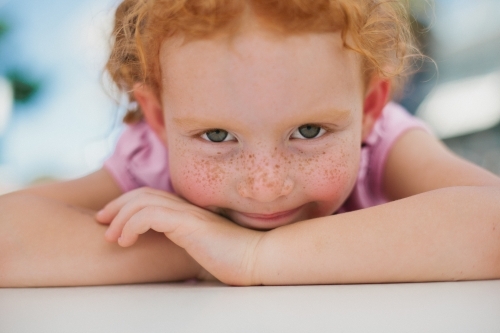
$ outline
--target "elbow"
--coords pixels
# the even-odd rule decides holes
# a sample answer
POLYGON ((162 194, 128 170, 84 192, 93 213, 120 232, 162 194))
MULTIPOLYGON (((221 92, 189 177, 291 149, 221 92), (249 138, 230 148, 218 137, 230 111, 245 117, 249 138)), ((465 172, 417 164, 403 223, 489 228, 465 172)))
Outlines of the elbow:
POLYGON ((10 246, 4 242, 4 237, 0 237, 0 288, 15 287, 15 281, 13 281, 12 270, 9 264, 11 257, 8 252, 12 250, 10 246))
POLYGON ((495 245, 495 249, 493 253, 492 254, 491 266, 493 269, 492 275, 491 279, 500 279, 500 211, 497 218, 493 223, 492 232, 495 245))
POLYGON ((30 232, 29 225, 27 224, 23 214, 31 204, 33 196, 18 192, 6 194, 0 196, 0 284, 0 288, 5 287, 21 287, 23 282, 18 275, 20 267, 19 259, 23 257, 23 240, 30 232))
POLYGON ((500 209, 496 208, 494 212, 490 222, 482 225, 483 230, 482 237, 476 243, 475 249, 478 257, 475 267, 473 267, 473 273, 478 275, 473 279, 484 280, 500 279, 500 209))
POLYGON ((14 193, 10 194, 5 194, 0 197, 0 276, 0 288, 5 287, 10 287, 14 286, 12 279, 13 270, 11 266, 13 256, 16 250, 15 247, 16 242, 14 238, 15 238, 17 234, 13 228, 15 224, 13 220, 15 211, 19 203, 19 195, 14 193))
POLYGON ((498 204, 500 201, 500 185, 498 186, 494 186, 493 190, 496 195, 494 195, 494 202, 492 206, 493 211, 492 222, 490 226, 491 233, 493 246, 494 250, 491 254, 492 259, 491 261, 491 265, 493 269, 493 279, 500 279, 500 205, 498 204))

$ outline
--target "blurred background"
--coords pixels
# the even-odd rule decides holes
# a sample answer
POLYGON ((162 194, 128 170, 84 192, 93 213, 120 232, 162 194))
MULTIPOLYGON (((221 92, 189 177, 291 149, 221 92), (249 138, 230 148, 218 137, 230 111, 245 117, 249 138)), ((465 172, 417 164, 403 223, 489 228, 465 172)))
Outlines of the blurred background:
MULTIPOLYGON (((78 177, 98 169, 112 150, 122 128, 121 121, 122 112, 115 101, 107 94, 102 70, 108 53, 113 11, 120 0, 0 0, 0 194, 35 183, 78 177)), ((430 61, 422 64, 408 86, 401 102, 411 112, 424 119, 453 151, 499 175, 500 174, 500 0, 403 0, 410 3, 415 34, 424 52, 434 60, 438 68, 430 61)))
POLYGON ((80 176, 99 168, 112 149, 119 129, 118 108, 104 87, 103 70, 109 48, 109 39, 114 9, 119 0, 0 0, 0 193, 31 184, 58 179, 66 179, 80 176))

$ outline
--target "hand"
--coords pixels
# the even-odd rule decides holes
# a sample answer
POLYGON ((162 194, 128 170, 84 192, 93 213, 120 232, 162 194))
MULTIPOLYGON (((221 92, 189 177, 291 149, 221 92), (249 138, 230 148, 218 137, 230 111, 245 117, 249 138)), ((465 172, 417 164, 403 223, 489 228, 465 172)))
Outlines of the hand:
POLYGON ((133 245, 139 236, 150 229, 161 232, 179 246, 183 248, 202 266, 211 274, 224 283, 235 285, 247 285, 258 284, 257 274, 254 270, 254 263, 258 245, 265 233, 241 227, 212 212, 196 206, 170 193, 149 188, 141 188, 124 194, 107 205, 95 216, 100 223, 111 223, 105 235, 106 240, 113 242, 118 241, 119 245, 126 247, 133 245))

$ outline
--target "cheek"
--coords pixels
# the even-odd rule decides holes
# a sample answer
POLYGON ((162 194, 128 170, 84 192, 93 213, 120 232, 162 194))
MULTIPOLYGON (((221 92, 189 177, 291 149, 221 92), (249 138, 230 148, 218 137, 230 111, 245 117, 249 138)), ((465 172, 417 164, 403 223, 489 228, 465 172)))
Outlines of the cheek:
POLYGON ((343 145, 340 147, 322 152, 314 158, 310 158, 299 165, 299 172, 303 189, 311 199, 311 201, 322 202, 325 210, 336 210, 345 200, 351 192, 357 178, 359 166, 360 148, 355 145, 343 145))
POLYGON ((232 174, 230 166, 219 163, 211 158, 202 157, 198 154, 185 152, 177 155, 176 152, 172 150, 170 161, 170 171, 173 186, 177 194, 196 205, 201 207, 216 206, 221 206, 224 201, 224 194, 226 186, 229 182, 228 177, 232 174))

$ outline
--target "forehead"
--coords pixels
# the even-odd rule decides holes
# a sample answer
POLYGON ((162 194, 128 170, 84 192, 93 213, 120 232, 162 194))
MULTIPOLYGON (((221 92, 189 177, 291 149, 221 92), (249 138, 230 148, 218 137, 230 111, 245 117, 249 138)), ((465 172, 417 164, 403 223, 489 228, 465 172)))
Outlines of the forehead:
POLYGON ((221 112, 244 108, 250 113, 254 109, 264 109, 270 111, 281 109, 300 112, 310 108, 327 109, 334 102, 337 109, 350 109, 353 98, 361 99, 362 83, 360 60, 355 53, 344 49, 340 33, 304 33, 292 35, 284 35, 253 25, 233 35, 222 33, 211 37, 186 42, 182 37, 170 38, 163 43, 160 54, 160 61, 162 73, 162 99, 166 108, 183 109, 186 105, 193 106, 204 105, 206 111, 213 108, 221 112))

